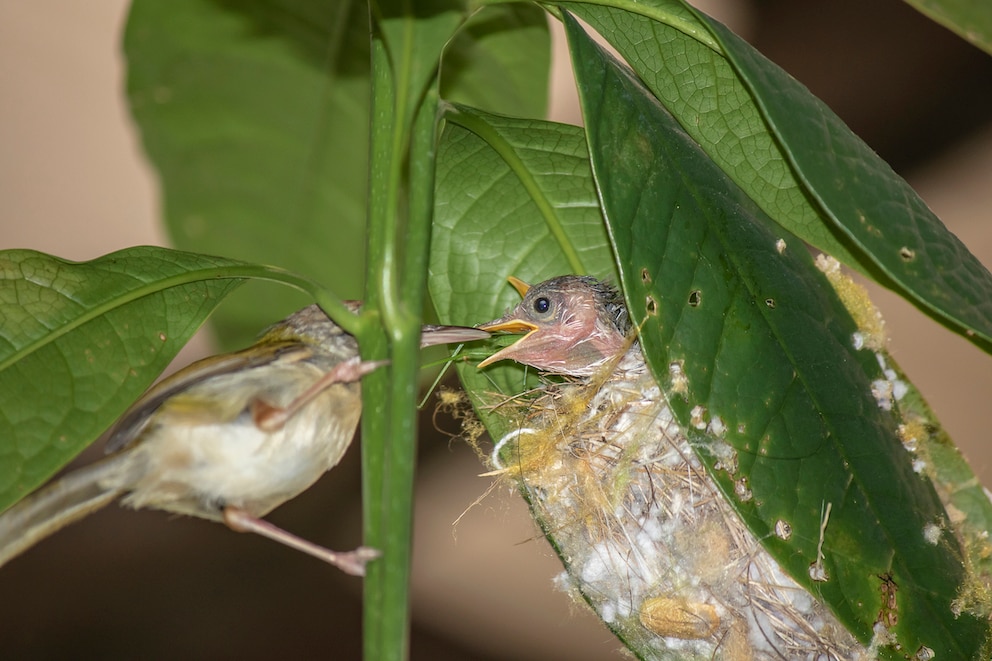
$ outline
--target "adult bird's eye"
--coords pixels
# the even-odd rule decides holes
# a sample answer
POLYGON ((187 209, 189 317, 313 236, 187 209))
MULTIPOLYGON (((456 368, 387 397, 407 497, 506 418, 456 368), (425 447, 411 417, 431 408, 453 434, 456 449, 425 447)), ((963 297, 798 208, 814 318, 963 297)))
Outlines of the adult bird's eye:
POLYGON ((545 297, 538 297, 534 302, 533 308, 537 313, 544 314, 549 310, 551 305, 549 299, 545 297))

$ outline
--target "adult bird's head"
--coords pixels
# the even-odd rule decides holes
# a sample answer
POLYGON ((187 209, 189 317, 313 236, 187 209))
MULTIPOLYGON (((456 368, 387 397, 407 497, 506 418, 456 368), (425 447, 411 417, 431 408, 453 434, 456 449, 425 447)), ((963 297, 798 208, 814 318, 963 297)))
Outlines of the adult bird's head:
POLYGON ((524 337, 482 361, 480 368, 500 360, 509 359, 547 372, 575 376, 592 376, 600 365, 616 356, 627 347, 625 337, 629 324, 625 305, 618 291, 609 285, 591 277, 568 275, 554 278, 533 286, 511 276, 509 281, 523 297, 521 303, 502 317, 478 326, 482 330, 492 332, 525 333, 524 337))

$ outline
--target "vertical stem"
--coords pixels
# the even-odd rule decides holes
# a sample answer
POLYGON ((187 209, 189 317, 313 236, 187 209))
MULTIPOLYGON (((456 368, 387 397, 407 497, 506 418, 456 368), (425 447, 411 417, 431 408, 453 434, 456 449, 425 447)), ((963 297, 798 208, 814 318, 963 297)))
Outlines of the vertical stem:
POLYGON ((383 551, 382 559, 369 565, 365 584, 364 651, 366 660, 402 661, 407 655, 409 636, 409 581, 411 561, 413 496, 417 434, 416 398, 420 351, 419 342, 433 207, 434 152, 437 110, 436 78, 423 98, 406 98, 397 80, 407 76, 392 69, 389 55, 373 19, 372 65, 372 139, 370 148, 369 251, 366 300, 363 316, 373 327, 361 336, 364 359, 390 358, 389 370, 379 370, 363 379, 363 396, 366 406, 362 424, 363 472, 366 543, 383 551), (414 114, 403 109, 416 102, 414 114), (402 118, 411 116, 410 125, 402 118))
POLYGON ((417 109, 411 139, 411 151, 409 165, 409 199, 410 215, 405 242, 406 250, 403 279, 400 294, 409 308, 417 313, 418 319, 423 308, 426 289, 431 230, 433 218, 437 135, 439 111, 438 81, 436 77, 417 109))
MULTIPOLYGON (((406 619, 406 612, 396 613, 387 594, 403 588, 391 578, 404 559, 388 534, 389 519, 384 502, 387 479, 385 448, 387 441, 392 435, 389 406, 389 374, 395 367, 391 365, 363 378, 362 455, 365 543, 384 552, 383 558, 368 565, 364 588, 364 658, 369 661, 396 658, 395 650, 405 648, 405 634, 396 640, 396 618, 406 619)), ((360 345, 364 361, 389 358, 388 341, 379 313, 383 295, 380 278, 394 242, 388 233, 389 215, 395 213, 396 186, 391 187, 388 169, 392 167, 393 94, 388 57, 374 19, 370 18, 373 31, 372 48, 372 113, 369 170, 369 229, 365 303, 362 314, 372 321, 361 339, 360 345)))

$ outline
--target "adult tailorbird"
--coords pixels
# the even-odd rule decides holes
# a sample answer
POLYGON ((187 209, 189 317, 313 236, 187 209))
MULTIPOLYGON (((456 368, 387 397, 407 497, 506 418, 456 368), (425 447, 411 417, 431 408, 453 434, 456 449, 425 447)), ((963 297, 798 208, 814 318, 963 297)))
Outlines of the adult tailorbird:
MULTIPOLYGON (((339 462, 354 435, 361 412, 360 377, 383 363, 360 361, 356 339, 334 324, 320 308, 312 304, 269 328, 253 346, 241 351, 208 358, 187 366, 149 389, 120 419, 110 435, 106 458, 67 474, 0 514, 0 566, 61 528, 121 497, 123 505, 135 508, 145 507, 222 522, 234 530, 257 533, 328 562, 350 574, 363 576, 365 564, 380 553, 364 546, 349 552, 334 552, 287 532, 260 518, 309 487, 324 473, 339 462)), ((489 336, 478 329, 446 326, 424 326, 420 346, 464 342, 489 336)))

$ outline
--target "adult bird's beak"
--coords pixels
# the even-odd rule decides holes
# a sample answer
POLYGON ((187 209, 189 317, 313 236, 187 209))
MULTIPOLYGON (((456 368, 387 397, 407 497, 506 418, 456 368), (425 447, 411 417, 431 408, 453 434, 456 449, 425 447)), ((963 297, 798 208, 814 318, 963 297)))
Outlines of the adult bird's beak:
POLYGON ((486 329, 478 328, 455 326, 423 325, 420 343, 421 348, 448 343, 461 343, 488 338, 490 334, 486 329))

